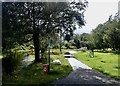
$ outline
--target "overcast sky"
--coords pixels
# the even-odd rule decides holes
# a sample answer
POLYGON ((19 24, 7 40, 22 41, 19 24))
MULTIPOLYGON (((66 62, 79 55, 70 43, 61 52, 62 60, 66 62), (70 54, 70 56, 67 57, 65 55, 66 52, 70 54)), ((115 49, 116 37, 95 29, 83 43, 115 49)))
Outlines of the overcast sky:
POLYGON ((87 9, 86 7, 86 11, 84 15, 85 15, 86 25, 81 28, 82 29, 78 29, 74 32, 77 34, 80 34, 86 32, 84 33, 89 33, 93 30, 91 29, 95 29, 95 28, 98 24, 103 23, 107 21, 110 15, 116 15, 114 14, 118 12, 118 1, 120 1, 120 0, 89 0, 89 3, 87 9))

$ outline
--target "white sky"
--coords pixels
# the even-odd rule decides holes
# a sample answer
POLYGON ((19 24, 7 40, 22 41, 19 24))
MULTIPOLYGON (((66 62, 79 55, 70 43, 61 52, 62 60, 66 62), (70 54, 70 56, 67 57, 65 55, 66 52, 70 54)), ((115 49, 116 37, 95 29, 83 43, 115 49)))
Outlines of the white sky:
POLYGON ((81 28, 76 30, 75 32, 76 34, 80 34, 86 32, 84 33, 89 33, 93 30, 91 29, 95 29, 98 24, 103 23, 107 21, 110 15, 116 15, 114 14, 118 12, 118 1, 120 1, 120 0, 89 0, 89 3, 87 9, 86 7, 86 11, 84 15, 85 15, 86 25, 81 28))

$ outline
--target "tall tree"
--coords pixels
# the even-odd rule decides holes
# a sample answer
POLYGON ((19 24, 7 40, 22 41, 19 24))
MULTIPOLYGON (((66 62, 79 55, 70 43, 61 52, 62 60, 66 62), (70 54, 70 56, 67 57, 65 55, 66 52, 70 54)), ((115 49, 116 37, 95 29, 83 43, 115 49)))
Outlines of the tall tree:
POLYGON ((99 24, 92 32, 94 44, 95 48, 100 49, 104 49, 105 48, 104 45, 103 37, 105 29, 104 25, 103 24, 99 24))
POLYGON ((110 22, 106 27, 105 33, 103 37, 105 43, 108 43, 110 47, 114 50, 119 50, 120 48, 120 21, 118 22, 115 20, 114 20, 110 22))
POLYGON ((3 3, 3 32, 2 32, 4 40, 3 41, 3 50, 8 44, 7 45, 8 41, 12 45, 17 42, 21 44, 25 42, 27 42, 33 40, 35 51, 35 62, 38 62, 39 60, 39 35, 44 36, 50 36, 48 35, 54 32, 52 31, 64 30, 64 32, 72 31, 76 28, 75 27, 76 22, 79 26, 84 25, 83 11, 84 11, 87 5, 87 4, 86 0, 85 2, 50 2, 28 2, 16 2, 6 3, 8 2, 3 3), (33 35, 32 36, 32 38, 28 40, 29 39, 25 39, 25 36, 29 34, 33 35), (9 32, 7 31, 8 29, 9 31, 9 32), (6 44, 4 44, 5 42, 6 44))

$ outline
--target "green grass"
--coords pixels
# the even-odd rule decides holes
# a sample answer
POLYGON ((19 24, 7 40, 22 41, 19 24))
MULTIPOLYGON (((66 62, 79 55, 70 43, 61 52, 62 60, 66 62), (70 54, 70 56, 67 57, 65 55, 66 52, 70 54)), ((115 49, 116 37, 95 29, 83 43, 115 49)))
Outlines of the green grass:
POLYGON ((0 55, 0 59, 2 59, 2 55, 0 55))
POLYGON ((113 78, 118 79, 116 80, 120 80, 120 75, 118 75, 120 71, 117 70, 120 70, 120 65, 118 65, 118 57, 120 61, 120 57, 119 56, 120 54, 110 53, 95 52, 94 55, 95 57, 94 58, 90 58, 89 53, 87 52, 81 52, 74 55, 78 60, 79 60, 86 64, 92 68, 96 70, 100 70, 99 71, 112 77, 113 78))
MULTIPOLYGON (((45 64, 47 60, 42 63, 38 63, 32 64, 25 68, 21 69, 19 69, 19 68, 10 75, 4 76, 3 77, 3 85, 10 84, 47 84, 55 80, 59 79, 68 75, 72 70, 71 66, 70 65, 66 59, 65 61, 65 58, 61 55, 52 55, 51 53, 51 62, 50 73, 48 74, 44 74, 43 69, 43 63, 45 64), (58 59, 60 60, 62 64, 60 65, 56 65, 52 62, 54 59, 58 59)), ((57 50, 56 52, 58 52, 57 50)))

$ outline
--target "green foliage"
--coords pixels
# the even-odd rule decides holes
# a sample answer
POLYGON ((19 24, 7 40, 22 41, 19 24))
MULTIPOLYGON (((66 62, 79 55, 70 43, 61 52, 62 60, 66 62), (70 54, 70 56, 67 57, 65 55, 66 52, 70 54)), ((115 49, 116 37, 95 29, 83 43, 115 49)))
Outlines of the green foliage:
POLYGON ((92 34, 84 33, 80 35, 78 35, 78 34, 73 37, 75 40, 76 38, 76 42, 74 41, 76 46, 79 48, 82 47, 87 47, 89 49, 93 49, 94 47, 93 37, 92 34))
POLYGON ((87 51, 87 47, 82 47, 79 49, 83 52, 86 52, 87 51))
POLYGON ((104 49, 105 47, 104 48, 104 43, 103 38, 105 29, 103 24, 99 24, 92 32, 93 42, 95 48, 98 49, 104 49))
POLYGON ((53 49, 59 49, 60 45, 59 47, 59 44, 54 44, 53 47, 53 49))
MULTIPOLYGON (((47 47, 45 47, 47 43, 44 45, 42 45, 42 43, 43 42, 38 40, 41 38, 39 36, 47 38, 49 36, 54 33, 58 33, 60 31, 64 31, 64 33, 68 33, 72 34, 75 29, 76 29, 75 26, 77 23, 80 27, 85 24, 84 20, 84 16, 83 14, 88 3, 87 1, 82 2, 78 2, 72 1, 74 2, 48 2, 32 2, 34 3, 28 2, 6 2, 2 3, 2 11, 3 18, 2 16, 3 30, 2 32, 3 36, 2 35, 3 39, 2 41, 3 43, 2 47, 4 51, 5 50, 10 49, 15 47, 16 43, 23 44, 24 42, 28 42, 33 40, 35 51, 35 61, 37 62, 39 59, 39 44, 41 45, 43 46, 41 50, 41 52, 44 52, 46 48, 47 47), (39 43, 40 42, 41 42, 41 44, 39 43), (44 50, 43 48, 44 46, 44 50)), ((46 39, 45 40, 46 42, 46 39)))
MULTIPOLYGON (((119 50, 120 46, 120 21, 115 19, 111 20, 109 20, 103 24, 99 24, 95 29, 93 29, 91 34, 83 33, 84 34, 74 36, 74 39, 79 40, 80 40, 80 43, 76 45, 78 45, 80 44, 81 47, 86 47, 91 50, 92 49, 102 49, 104 50, 106 48, 112 48, 114 50, 119 50)), ((78 41, 74 42, 77 43, 77 42, 78 41)))
POLYGON ((120 69, 119 65, 120 66, 118 63, 119 58, 118 57, 119 54, 104 52, 100 51, 102 52, 94 52, 94 58, 90 58, 89 53, 87 52, 82 52, 75 54, 75 57, 84 63, 96 70, 100 70, 99 71, 108 75, 116 79, 119 79, 120 81, 120 76, 118 76, 118 73, 120 69))
POLYGON ((60 55, 60 53, 59 49, 51 49, 51 54, 56 55, 60 55))
POLYGON ((66 43, 65 46, 67 49, 70 49, 70 44, 68 43, 66 43))
POLYGON ((20 62, 23 58, 23 53, 15 51, 16 52, 10 52, 12 51, 6 53, 8 54, 4 56, 3 55, 2 62, 3 74, 9 74, 13 72, 17 67, 20 62))
MULTIPOLYGON (((89 33, 84 33, 80 35, 75 35, 73 38, 81 42, 80 43, 76 45, 80 45, 80 47, 87 47, 89 50, 94 49, 103 49, 103 50, 107 48, 112 48, 114 50, 119 50, 120 44, 120 21, 117 16, 114 16, 113 20, 112 17, 113 16, 111 16, 108 21, 107 21, 103 24, 99 24, 96 28, 92 30, 92 33, 88 34, 89 33)), ((74 43, 78 43, 77 41, 74 43)))
POLYGON ((80 47, 80 41, 78 39, 74 39, 74 44, 75 42, 74 47, 75 45, 78 50, 80 47))
POLYGON ((105 31, 104 38, 104 42, 109 44, 109 46, 112 46, 110 47, 114 49, 112 50, 119 50, 120 46, 120 24, 119 26, 120 22, 120 21, 118 22, 114 20, 111 22, 110 22, 106 28, 107 28, 105 31))
POLYGON ((65 35, 65 39, 68 43, 70 41, 72 36, 68 34, 65 35))
POLYGON ((99 24, 92 32, 93 41, 94 47, 94 48, 99 49, 112 48, 114 50, 119 50, 120 46, 120 20, 115 17, 112 19, 110 15, 110 17, 109 20, 103 24, 99 24))

